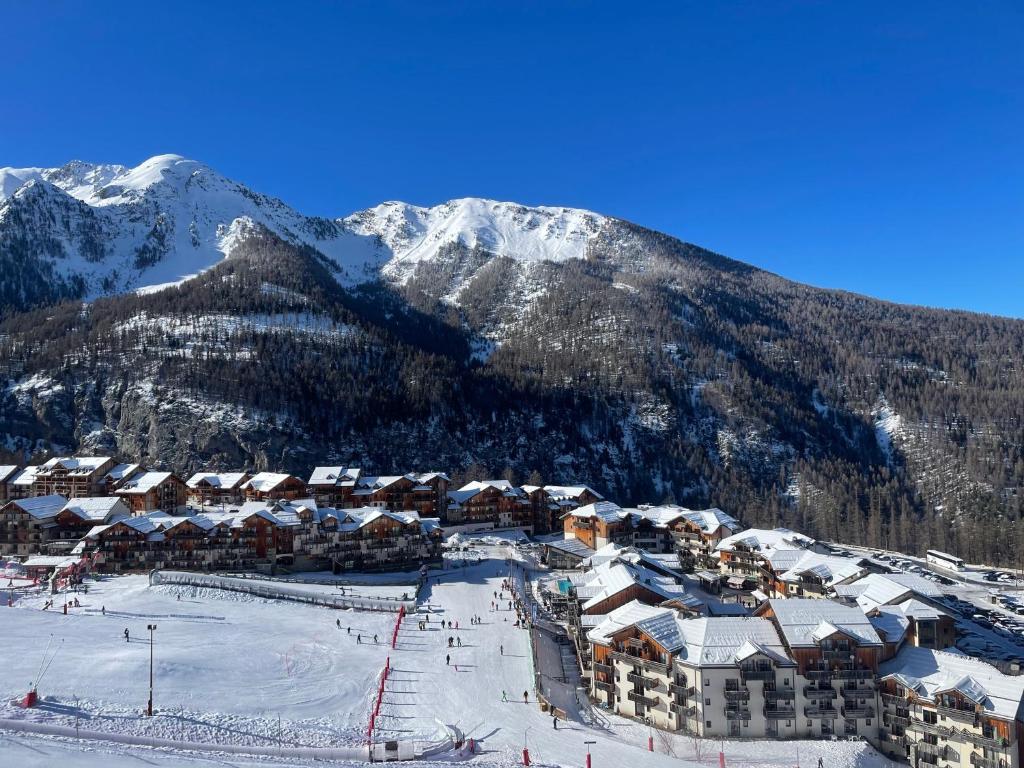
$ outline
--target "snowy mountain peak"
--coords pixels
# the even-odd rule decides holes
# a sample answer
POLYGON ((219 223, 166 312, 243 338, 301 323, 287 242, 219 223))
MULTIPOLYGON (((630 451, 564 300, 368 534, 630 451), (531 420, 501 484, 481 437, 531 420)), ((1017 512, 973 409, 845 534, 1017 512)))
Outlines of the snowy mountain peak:
POLYGON ((589 243, 597 236, 607 219, 590 211, 559 207, 528 207, 514 203, 475 198, 460 198, 429 208, 398 202, 387 202, 348 217, 344 222, 350 230, 360 234, 378 236, 391 253, 383 272, 393 279, 407 279, 421 262, 435 259, 443 246, 455 243, 525 263, 548 261, 556 262, 585 258, 589 243))

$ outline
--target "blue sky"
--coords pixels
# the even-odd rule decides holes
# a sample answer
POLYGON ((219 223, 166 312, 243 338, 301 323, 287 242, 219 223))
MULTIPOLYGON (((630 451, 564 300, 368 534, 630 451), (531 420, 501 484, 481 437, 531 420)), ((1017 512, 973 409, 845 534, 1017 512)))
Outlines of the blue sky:
POLYGON ((308 213, 337 216, 393 198, 426 205, 465 195, 584 207, 635 221, 797 280, 899 301, 1024 316, 1024 7, 1018 2, 682 2, 641 4, 527 2, 197 3, 5 3, 0 8, 6 68, 0 125, 0 166, 59 165, 72 158, 129 164, 169 151, 201 160, 308 213))

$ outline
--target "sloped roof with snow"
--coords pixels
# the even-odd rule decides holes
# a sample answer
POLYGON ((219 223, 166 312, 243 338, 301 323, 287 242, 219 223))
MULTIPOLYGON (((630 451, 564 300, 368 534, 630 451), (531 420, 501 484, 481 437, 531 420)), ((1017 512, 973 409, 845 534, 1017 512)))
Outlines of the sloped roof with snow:
MULTIPOLYGON (((784 581, 796 581, 802 574, 810 573, 821 579, 825 585, 832 586, 840 582, 847 581, 865 573, 862 558, 849 558, 823 555, 808 551, 802 551, 801 557, 793 564, 779 577, 784 581)), ((776 561, 771 560, 773 567, 776 561)))
POLYGON ((164 472, 146 471, 132 477, 122 484, 123 485, 114 492, 118 494, 141 495, 155 489, 163 483, 172 478, 173 473, 169 472, 164 472))
POLYGON ((868 611, 880 605, 895 603, 913 593, 926 598, 937 599, 943 595, 934 583, 915 574, 907 573, 882 574, 871 573, 848 586, 859 591, 855 596, 856 601, 863 611, 868 611))
POLYGON ((717 545, 716 550, 732 550, 737 545, 743 545, 750 549, 765 553, 779 549, 806 549, 815 543, 813 539, 786 528, 774 529, 749 529, 722 539, 717 545))
POLYGON ((791 663, 774 625, 767 619, 752 617, 720 616, 681 620, 677 622, 685 640, 685 645, 677 657, 697 666, 720 666, 736 664, 754 653, 762 653, 778 663, 791 663))
POLYGON ((594 555, 595 551, 580 540, 576 538, 569 538, 571 539, 557 540, 546 543, 545 546, 571 555, 577 556, 584 560, 594 555))
POLYGON ((569 499, 578 500, 580 496, 587 492, 592 493, 599 501, 605 498, 587 485, 572 485, 568 486, 554 485, 546 485, 543 488, 548 495, 556 499, 569 499))
POLYGON ((9 485, 22 486, 31 485, 35 480, 40 468, 38 465, 30 465, 17 472, 9 481, 9 485))
POLYGON ((107 472, 104 477, 115 482, 120 482, 134 473, 140 468, 140 464, 136 463, 121 463, 116 465, 107 472))
POLYGON ((50 495, 46 496, 32 497, 11 501, 10 504, 20 509, 35 519, 42 520, 55 517, 64 507, 68 503, 66 497, 59 495, 50 495))
POLYGON ((873 626, 885 642, 896 644, 902 643, 910 624, 908 617, 898 607, 883 605, 874 610, 869 618, 873 626))
POLYGON ((0 465, 0 482, 4 482, 10 479, 19 469, 17 465, 0 465))
POLYGON ((926 698, 933 699, 942 692, 957 691, 981 707, 986 714, 1006 720, 1024 719, 1024 677, 1004 675, 989 664, 956 651, 939 651, 906 645, 893 659, 881 665, 880 672, 884 678, 892 678, 926 698))
POLYGON ((186 485, 191 488, 197 488, 200 482, 204 481, 211 487, 226 489, 234 489, 249 476, 244 472, 218 473, 204 472, 200 472, 193 475, 186 481, 186 485))
POLYGON ((663 614, 675 615, 675 612, 670 609, 647 605, 637 600, 633 600, 600 617, 588 617, 592 620, 600 618, 599 624, 587 633, 588 640, 605 645, 609 644, 611 636, 623 629, 633 625, 642 620, 663 614))
POLYGON ((293 476, 287 474, 267 472, 260 472, 250 478, 242 487, 246 489, 251 489, 257 492, 268 492, 272 491, 278 486, 293 476))
MULTIPOLYGON (((686 603, 701 603, 696 598, 687 594, 686 587, 641 565, 617 560, 594 568, 586 573, 577 585, 577 596, 581 599, 586 598, 583 603, 583 609, 589 609, 630 587, 637 585, 659 596, 664 600, 680 600, 686 603)), ((575 584, 577 579, 570 577, 575 584)))
POLYGON ((853 639, 860 645, 881 645, 882 642, 870 621, 860 609, 827 600, 808 598, 771 599, 769 603, 783 636, 790 648, 817 646, 822 639, 837 631, 853 639))
POLYGON ((623 518, 625 514, 624 510, 614 503, 606 501, 599 501, 572 510, 568 514, 574 517, 581 518, 597 518, 607 523, 614 522, 623 518))
POLYGON ((739 531, 742 527, 735 518, 718 508, 712 508, 704 510, 689 511, 685 513, 685 518, 706 533, 712 533, 720 527, 724 527, 733 532, 739 531))
POLYGON ((309 485, 337 485, 343 482, 348 481, 353 482, 359 479, 361 471, 359 468, 350 468, 342 466, 319 466, 314 468, 308 482, 309 485))
POLYGON ((70 499, 62 509, 71 513, 83 520, 100 523, 109 522, 112 515, 127 515, 129 511, 123 500, 115 496, 106 496, 104 497, 86 497, 70 499))
POLYGON ((111 461, 110 457, 60 457, 51 459, 43 464, 39 469, 39 473, 47 473, 59 466, 71 474, 80 475, 89 475, 96 471, 106 463, 111 461))

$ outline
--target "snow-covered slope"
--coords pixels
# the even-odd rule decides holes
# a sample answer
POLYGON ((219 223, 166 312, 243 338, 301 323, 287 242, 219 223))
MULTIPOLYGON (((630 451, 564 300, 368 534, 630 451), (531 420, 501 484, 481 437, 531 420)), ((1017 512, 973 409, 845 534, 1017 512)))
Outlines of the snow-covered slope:
POLYGON ((403 282, 411 276, 419 264, 437 259, 443 246, 458 243, 472 249, 480 249, 499 257, 508 257, 525 264, 547 261, 557 262, 585 258, 588 244, 595 238, 606 221, 605 217, 585 210, 553 207, 526 207, 519 204, 465 197, 429 209, 398 202, 388 202, 349 217, 344 221, 353 232, 378 237, 390 254, 381 272, 390 279, 403 282))
POLYGON ((46 268, 59 278, 82 278, 85 298, 180 281, 207 269, 228 255, 236 238, 247 226, 262 225, 289 242, 314 248, 330 271, 342 282, 358 282, 372 275, 380 250, 371 239, 348 232, 339 222, 300 214, 278 200, 252 191, 197 162, 174 155, 162 155, 151 158, 135 168, 74 162, 56 169, 0 169, 0 248, 27 258, 46 260, 46 268))
POLYGON ((175 155, 158 155, 133 168, 73 161, 59 168, 0 168, 0 256, 39 261, 37 275, 67 284, 64 294, 80 292, 84 298, 176 283, 209 268, 230 255, 239 235, 252 226, 263 226, 290 243, 312 247, 324 265, 344 285, 381 279, 405 284, 420 264, 444 258, 445 246, 457 243, 492 257, 508 257, 523 265, 582 258, 607 219, 584 210, 527 206, 468 198, 426 209, 394 201, 339 219, 304 216, 279 200, 255 192, 200 163, 175 155))

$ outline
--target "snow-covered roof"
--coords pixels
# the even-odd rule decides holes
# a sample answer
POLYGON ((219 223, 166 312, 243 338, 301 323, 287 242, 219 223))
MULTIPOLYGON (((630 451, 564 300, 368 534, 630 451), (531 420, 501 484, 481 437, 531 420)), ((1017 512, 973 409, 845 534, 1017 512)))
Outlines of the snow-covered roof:
POLYGON ((907 616, 919 621, 936 620, 943 616, 949 615, 934 607, 919 600, 912 598, 898 604, 899 609, 907 616))
POLYGON ((317 466, 313 471, 307 484, 310 485, 337 485, 346 481, 353 482, 359 479, 361 471, 359 468, 350 468, 342 466, 317 466))
POLYGON ((638 585, 666 600, 677 600, 694 607, 700 605, 701 601, 693 596, 687 594, 686 587, 641 565, 617 560, 596 567, 582 575, 569 577, 577 587, 577 597, 583 600, 583 609, 587 610, 630 587, 638 585))
POLYGON ((67 499, 60 495, 47 495, 49 496, 32 497, 15 500, 8 504, 20 509, 35 519, 40 520, 55 517, 67 503, 67 499))
POLYGON ((205 481, 206 484, 212 487, 226 489, 230 490, 235 488, 249 476, 244 472, 218 473, 200 472, 191 476, 186 482, 187 486, 194 489, 198 487, 201 482, 205 481))
POLYGON ((127 515, 130 511, 122 500, 115 496, 104 497, 86 497, 70 499, 62 509, 62 511, 67 511, 86 521, 99 522, 108 522, 112 516, 127 515))
POLYGON ((720 527, 724 527, 729 530, 735 532, 743 528, 735 518, 718 508, 711 508, 705 510, 689 511, 685 513, 685 518, 706 533, 712 533, 720 527))
POLYGON ((685 640, 684 647, 677 657, 697 666, 733 665, 755 653, 762 653, 778 663, 791 663, 787 656, 786 651, 772 622, 766 619, 754 617, 719 616, 689 619, 677 621, 685 640))
POLYGON ((733 550, 737 545, 742 545, 750 549, 765 553, 780 549, 806 549, 815 543, 813 539, 786 528, 774 529, 749 529, 732 535, 722 539, 715 549, 721 551, 733 550))
POLYGON ((660 506, 643 506, 636 508, 629 508, 623 510, 635 526, 641 520, 647 520, 659 527, 666 527, 684 518, 688 510, 675 505, 664 505, 660 506))
POLYGON ((571 539, 558 540, 546 543, 546 547, 577 556, 583 559, 590 558, 596 552, 577 538, 569 538, 571 539))
POLYGON ((592 494, 599 500, 603 500, 605 498, 587 485, 547 485, 543 487, 546 493, 553 498, 558 499, 569 499, 578 500, 583 494, 588 492, 592 494))
POLYGON ((147 493, 173 477, 173 473, 169 472, 164 472, 146 471, 138 474, 132 477, 122 484, 114 493, 121 494, 140 495, 147 493))
POLYGON ((444 480, 450 482, 450 479, 445 472, 429 472, 425 473, 422 473, 416 476, 417 481, 422 484, 430 483, 434 480, 439 478, 444 480))
POLYGON ((572 510, 568 514, 574 517, 588 519, 597 518, 607 523, 614 522, 623 518, 625 514, 624 510, 614 503, 606 501, 599 501, 572 510))
MULTIPOLYGON (((852 579, 865 573, 862 558, 851 558, 823 555, 808 551, 800 551, 802 555, 780 577, 782 581, 797 581, 804 573, 809 573, 819 578, 826 586, 832 586, 838 583, 852 579)), ((777 565, 771 560, 773 567, 777 565)))
POLYGON ((291 475, 279 473, 265 472, 261 472, 252 476, 241 488, 251 489, 257 492, 268 492, 272 491, 277 487, 292 477, 291 475))
POLYGON ((116 483, 120 482, 140 469, 140 464, 136 463, 121 463, 116 465, 107 472, 104 477, 116 483))
POLYGON ((580 617, 599 621, 598 625, 587 633, 588 639, 599 644, 608 645, 613 634, 642 620, 665 613, 674 614, 675 612, 669 609, 648 605, 637 600, 632 600, 602 616, 588 617, 580 617))
POLYGON ((770 599, 770 606, 780 630, 790 648, 817 646, 820 641, 837 631, 853 639, 860 645, 881 645, 882 641, 869 620, 860 609, 827 600, 808 598, 770 599))
POLYGON ((989 664, 956 651, 939 651, 906 645, 893 659, 881 665, 880 672, 883 677, 894 679, 926 698, 933 699, 941 693, 954 691, 958 692, 977 705, 988 715, 1007 720, 1024 719, 1024 677, 1004 675, 989 664))
POLYGON ((91 457, 60 457, 51 459, 43 464, 39 469, 40 474, 47 473, 58 467, 65 469, 71 474, 85 476, 89 475, 101 468, 107 462, 111 461, 111 457, 91 457))
POLYGON ((30 465, 17 472, 9 481, 9 485, 22 486, 27 486, 32 484, 35 480, 40 468, 38 465, 30 465))
POLYGON ((933 599, 939 599, 943 594, 934 583, 915 574, 907 573, 882 574, 873 573, 850 584, 850 595, 865 612, 880 605, 898 602, 912 594, 933 599))
POLYGON ((19 469, 17 465, 0 465, 0 482, 4 482, 10 479, 19 469))
POLYGON ((870 621, 885 642, 895 644, 901 643, 905 637, 910 623, 908 618, 898 607, 883 605, 874 610, 869 616, 870 621))

